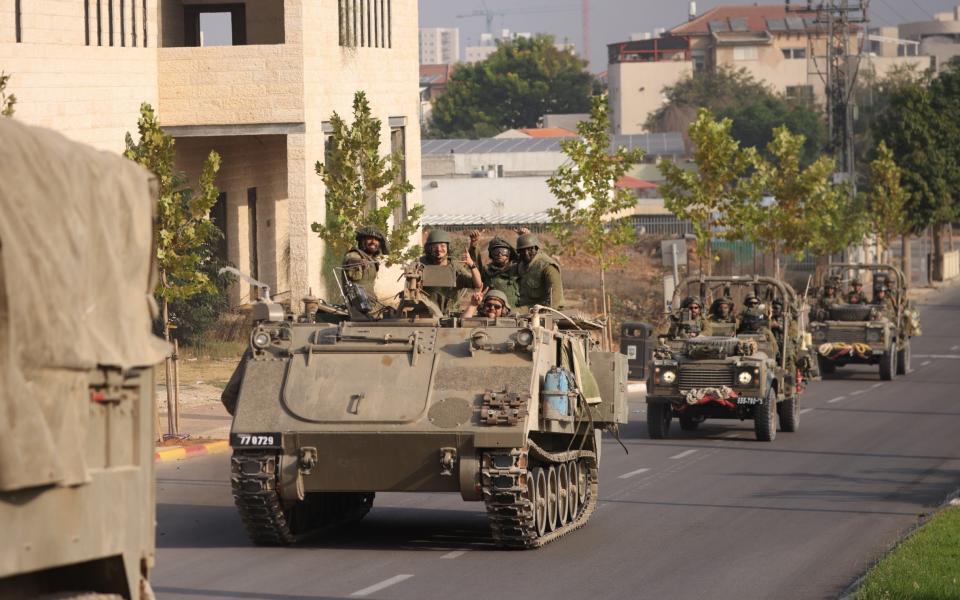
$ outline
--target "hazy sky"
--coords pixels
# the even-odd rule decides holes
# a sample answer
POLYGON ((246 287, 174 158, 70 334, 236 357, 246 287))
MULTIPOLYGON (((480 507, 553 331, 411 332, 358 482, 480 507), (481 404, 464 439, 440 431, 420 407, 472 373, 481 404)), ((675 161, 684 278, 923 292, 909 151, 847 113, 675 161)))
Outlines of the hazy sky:
MULTIPOLYGON (((590 47, 591 71, 598 72, 606 69, 606 44, 629 39, 631 33, 652 32, 659 27, 670 28, 684 22, 687 18, 689 2, 685 0, 590 0, 590 47)), ((553 34, 559 41, 568 40, 580 47, 582 40, 581 4, 579 0, 484 0, 491 11, 517 11, 513 14, 497 15, 492 23, 494 33, 504 27, 513 31, 553 34)), ((419 0, 421 27, 460 27, 461 46, 478 43, 480 34, 485 30, 485 19, 481 17, 461 18, 456 16, 483 9, 483 0, 419 0)), ((960 0, 871 0, 870 5, 871 26, 895 25, 902 22, 932 20, 933 13, 949 11, 960 4, 960 0)), ((697 0, 698 14, 719 5, 752 3, 733 0, 697 0)), ((755 4, 781 4, 767 0, 755 4)), ((795 0, 800 5, 804 0, 795 0)))

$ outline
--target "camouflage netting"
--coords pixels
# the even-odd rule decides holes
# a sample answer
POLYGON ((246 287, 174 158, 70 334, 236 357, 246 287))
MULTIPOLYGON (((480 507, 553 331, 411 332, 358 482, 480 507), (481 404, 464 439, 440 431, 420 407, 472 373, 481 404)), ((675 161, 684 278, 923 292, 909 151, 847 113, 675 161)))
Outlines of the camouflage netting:
POLYGON ((125 368, 156 364, 166 355, 166 345, 151 334, 152 199, 149 174, 126 159, 72 142, 52 131, 28 126, 0 117, 0 383, 0 490, 6 491, 47 484, 74 485, 88 481, 84 452, 90 398, 86 371, 100 364, 125 368))

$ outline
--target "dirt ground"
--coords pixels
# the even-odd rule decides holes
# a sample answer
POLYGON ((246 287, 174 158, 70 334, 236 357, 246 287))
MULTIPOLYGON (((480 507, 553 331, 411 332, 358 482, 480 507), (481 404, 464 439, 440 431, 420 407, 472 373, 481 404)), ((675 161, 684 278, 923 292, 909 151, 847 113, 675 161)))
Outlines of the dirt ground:
MULTIPOLYGON (((239 352, 235 358, 217 358, 185 356, 179 361, 180 377, 180 403, 182 407, 189 407, 207 404, 220 404, 220 396, 240 358, 239 352)), ((156 368, 157 394, 158 402, 161 410, 166 411, 166 384, 165 369, 162 364, 156 368)))

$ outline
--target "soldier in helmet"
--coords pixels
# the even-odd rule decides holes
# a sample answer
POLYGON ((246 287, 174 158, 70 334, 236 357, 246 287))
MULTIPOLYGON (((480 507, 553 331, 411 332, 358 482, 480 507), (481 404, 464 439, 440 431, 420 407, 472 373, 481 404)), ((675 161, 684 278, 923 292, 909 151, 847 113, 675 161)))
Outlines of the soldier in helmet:
POLYGON ((479 267, 483 284, 492 290, 499 290, 505 294, 510 305, 516 307, 519 295, 518 255, 513 246, 505 239, 499 236, 494 237, 489 243, 487 247, 489 262, 484 264, 477 247, 480 235, 479 231, 475 230, 470 232, 470 254, 479 267))
POLYGON ((485 293, 481 292, 476 292, 472 295, 470 304, 464 312, 462 318, 469 318, 475 316, 479 313, 482 317, 491 318, 505 317, 512 315, 511 308, 507 298, 506 294, 499 290, 489 290, 485 293))
POLYGON ((734 303, 732 299, 727 297, 723 297, 716 300, 711 307, 709 321, 713 323, 736 323, 736 319, 733 313, 734 307, 734 303))
POLYGON ((851 289, 848 293, 846 299, 848 304, 854 305, 863 304, 867 304, 868 302, 866 295, 863 291, 863 282, 856 278, 851 281, 851 289))
POLYGON ((880 286, 875 289, 873 304, 877 305, 881 315, 890 320, 895 320, 897 312, 896 305, 888 290, 885 286, 880 286))
POLYGON ((364 290, 369 298, 376 299, 375 290, 375 283, 381 264, 383 256, 389 254, 389 248, 385 236, 376 227, 368 226, 357 229, 356 235, 356 245, 345 254, 342 263, 342 275, 344 279, 357 284, 364 290))
POLYGON ((840 303, 836 295, 837 287, 837 282, 832 278, 825 281, 823 285, 822 291, 816 303, 810 310, 810 318, 814 321, 826 321, 829 317, 829 311, 831 307, 840 303))
POLYGON ((456 261, 449 255, 451 242, 449 234, 445 231, 435 229, 430 231, 425 246, 425 255, 420 257, 419 262, 425 265, 439 265, 446 266, 454 272, 455 284, 454 288, 436 287, 424 287, 424 291, 428 296, 440 309, 445 314, 458 309, 459 290, 472 288, 478 291, 483 287, 479 268, 467 252, 463 254, 462 261, 456 261))
POLYGON ((671 315, 668 336, 674 338, 699 335, 704 331, 706 324, 702 312, 702 303, 697 297, 689 296, 681 302, 680 309, 680 314, 671 315), (684 310, 688 311, 689 317, 685 320, 684 310))
POLYGON ((540 305, 560 309, 564 306, 563 286, 559 261, 539 250, 539 241, 534 234, 526 233, 518 237, 517 244, 520 260, 518 267, 519 283, 519 292, 518 305, 526 307, 540 305))

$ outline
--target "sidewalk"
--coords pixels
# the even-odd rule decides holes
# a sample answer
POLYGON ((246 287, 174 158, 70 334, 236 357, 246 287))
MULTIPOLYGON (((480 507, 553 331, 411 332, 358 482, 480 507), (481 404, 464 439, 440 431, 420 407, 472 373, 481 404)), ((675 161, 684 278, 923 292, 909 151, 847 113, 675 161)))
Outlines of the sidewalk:
MULTIPOLYGON (((169 462, 202 455, 222 453, 230 450, 228 440, 232 417, 226 411, 221 403, 218 395, 214 398, 193 399, 181 406, 179 429, 181 435, 185 436, 179 444, 167 446, 156 446, 155 462, 169 462)), ((166 392, 162 384, 158 386, 157 396, 160 406, 158 435, 167 432, 166 392)))

